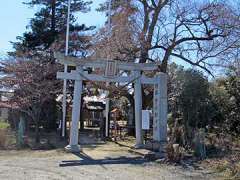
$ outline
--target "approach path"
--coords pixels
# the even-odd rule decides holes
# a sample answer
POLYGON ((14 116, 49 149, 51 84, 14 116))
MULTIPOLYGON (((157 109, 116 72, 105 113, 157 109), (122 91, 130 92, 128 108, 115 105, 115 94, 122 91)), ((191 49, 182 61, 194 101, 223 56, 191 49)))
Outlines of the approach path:
POLYGON ((87 145, 83 149, 84 153, 77 155, 66 153, 61 150, 43 151, 0 151, 0 179, 3 180, 74 180, 113 180, 117 179, 132 180, 151 180, 172 179, 176 180, 187 179, 213 179, 210 174, 203 170, 198 170, 184 169, 180 167, 173 166, 169 166, 151 162, 147 162, 139 156, 129 152, 129 148, 112 143, 108 143, 106 144, 100 144, 96 146, 87 145), (60 163, 63 163, 64 167, 59 167, 60 163))

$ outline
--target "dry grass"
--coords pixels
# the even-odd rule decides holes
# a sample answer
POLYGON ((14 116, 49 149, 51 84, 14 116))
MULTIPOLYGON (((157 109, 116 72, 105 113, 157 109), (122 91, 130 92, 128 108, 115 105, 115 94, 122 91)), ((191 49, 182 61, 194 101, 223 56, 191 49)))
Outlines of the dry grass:
POLYGON ((184 155, 184 148, 180 147, 179 144, 173 144, 169 143, 166 148, 167 158, 168 161, 172 162, 176 162, 178 163, 183 159, 184 155))
POLYGON ((10 130, 9 128, 9 124, 4 122, 0 122, 0 149, 8 149, 14 144, 16 140, 15 141, 15 136, 13 134, 10 130))
POLYGON ((214 145, 219 149, 221 150, 219 158, 216 152, 215 158, 214 156, 206 161, 209 167, 214 169, 217 173, 219 173, 223 180, 224 179, 234 179, 240 180, 240 142, 238 138, 227 138, 221 137, 221 144, 219 140, 214 142, 214 145))
POLYGON ((5 148, 6 143, 7 139, 7 130, 5 129, 0 129, 0 149, 5 148))
POLYGON ((4 130, 8 129, 10 125, 8 123, 4 122, 1 122, 0 120, 0 130, 4 130))
POLYGON ((216 172, 220 173, 221 176, 222 174, 223 179, 240 179, 240 162, 231 162, 231 160, 230 160, 224 159, 226 160, 220 160, 215 162, 215 165, 213 165, 216 171, 216 172))

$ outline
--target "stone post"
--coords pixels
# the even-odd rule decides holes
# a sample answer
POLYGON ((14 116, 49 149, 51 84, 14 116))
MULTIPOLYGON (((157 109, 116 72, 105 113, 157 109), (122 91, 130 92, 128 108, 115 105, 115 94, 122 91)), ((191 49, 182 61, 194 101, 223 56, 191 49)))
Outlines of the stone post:
POLYGON ((143 145, 142 128, 142 92, 141 81, 140 77, 141 75, 140 71, 135 71, 134 74, 136 79, 134 83, 134 91, 135 109, 135 127, 136 139, 136 143, 135 147, 137 148, 141 148, 143 145))
POLYGON ((155 76, 157 80, 157 82, 154 87, 154 111, 153 130, 153 139, 161 144, 159 145, 165 144, 167 140, 167 113, 168 109, 167 98, 167 75, 163 73, 160 73, 155 76))
MULTIPOLYGON (((70 133, 70 142, 68 146, 66 146, 66 150, 70 151, 71 152, 80 152, 80 147, 78 143, 79 133, 79 122, 81 103, 81 98, 83 85, 81 79, 79 80, 75 80, 74 86, 74 90, 72 112, 72 117, 70 133)), ((82 67, 77 67, 77 71, 82 73, 83 72, 82 67)))
MULTIPOLYGON (((110 103, 110 100, 107 96, 106 100, 105 111, 105 137, 109 137, 109 111, 110 105, 109 107, 110 103)), ((106 93, 106 96, 110 95, 109 94, 108 90, 106 93)))

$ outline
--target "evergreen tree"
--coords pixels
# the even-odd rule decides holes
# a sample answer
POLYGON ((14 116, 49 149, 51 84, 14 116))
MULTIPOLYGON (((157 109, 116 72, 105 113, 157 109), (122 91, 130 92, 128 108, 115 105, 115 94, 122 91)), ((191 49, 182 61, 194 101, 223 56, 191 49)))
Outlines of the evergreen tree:
MULTIPOLYGON (((27 57, 38 54, 40 52, 45 53, 47 52, 51 54, 51 49, 49 52, 49 49, 54 42, 59 38, 63 39, 63 35, 66 31, 66 22, 67 16, 68 0, 33 0, 24 4, 32 7, 36 6, 41 7, 39 11, 35 13, 34 18, 32 18, 27 28, 28 30, 21 36, 17 37, 18 42, 13 42, 13 46, 15 51, 10 53, 10 55, 27 57)), ((71 32, 76 31, 89 30, 84 25, 80 26, 75 24, 76 19, 73 15, 73 13, 78 12, 86 12, 89 10, 88 5, 92 2, 85 2, 82 0, 73 0, 71 4, 71 15, 70 20, 71 32)))
MULTIPOLYGON (((50 80, 48 86, 51 86, 51 81, 52 83, 52 89, 57 88, 60 90, 61 86, 56 87, 54 84, 56 79, 56 74, 61 67, 55 63, 55 59, 53 53, 55 51, 64 51, 65 45, 65 40, 67 17, 68 4, 68 0, 33 0, 23 3, 28 6, 33 7, 39 7, 39 10, 37 11, 27 27, 27 31, 21 36, 17 37, 17 42, 12 42, 14 51, 8 54, 16 59, 21 58, 32 61, 41 61, 35 64, 39 65, 39 69, 42 69, 43 64, 48 64, 48 66, 53 66, 51 74, 48 78, 50 80)), ((84 25, 76 25, 76 18, 73 14, 77 12, 88 12, 91 1, 77 0, 72 0, 71 3, 70 28, 70 42, 69 53, 73 55, 86 55, 86 49, 89 45, 90 40, 88 36, 82 36, 79 32, 84 31, 90 30, 94 27, 89 27, 89 28, 84 25)), ((45 102, 41 104, 42 108, 40 116, 40 120, 42 121, 45 128, 51 130, 56 128, 57 112, 56 94, 52 93, 45 102)), ((39 84, 44 84, 45 78, 39 79, 39 84)), ((24 69, 25 71, 29 71, 28 69, 24 69)))
POLYGON ((203 75, 201 72, 194 70, 187 70, 184 74, 184 79, 182 87, 182 90, 179 97, 179 101, 180 109, 182 113, 183 121, 185 132, 185 138, 187 142, 188 145, 191 145, 192 141, 197 129, 202 128, 206 128, 206 127, 215 115, 215 110, 212 103, 209 91, 209 85, 208 81, 203 75))

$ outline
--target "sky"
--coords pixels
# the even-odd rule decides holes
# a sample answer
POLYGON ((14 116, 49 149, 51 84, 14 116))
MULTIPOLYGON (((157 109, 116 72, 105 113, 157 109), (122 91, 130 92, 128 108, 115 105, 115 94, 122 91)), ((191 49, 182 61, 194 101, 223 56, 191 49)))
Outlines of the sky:
MULTIPOLYGON (((16 41, 16 37, 21 35, 26 31, 26 27, 29 23, 30 19, 34 17, 34 13, 38 11, 40 7, 31 8, 21 2, 25 1, 26 2, 31 0, 6 0, 1 4, 0 9, 0 25, 1 23, 0 30, 0 58, 4 58, 7 54, 7 52, 12 50, 12 46, 10 42, 11 41, 16 41)), ((87 13, 78 13, 77 16, 77 23, 80 24, 85 24, 88 26, 94 25, 98 28, 102 26, 106 20, 105 14, 96 11, 96 9, 100 3, 104 2, 106 0, 91 0, 94 2, 91 6, 91 11, 87 13)), ((188 64, 184 63, 181 61, 179 62, 175 60, 176 62, 180 64, 185 66, 187 68, 192 67, 188 64)))
MULTIPOLYGON (((12 50, 12 46, 10 42, 11 41, 16 41, 16 37, 21 35, 26 31, 26 27, 36 11, 40 9, 36 8, 30 8, 22 3, 25 0, 6 0, 1 4, 0 9, 0 25, 1 23, 0 30, 0 57, 5 56, 7 52, 12 50)), ((94 25, 98 27, 100 27, 104 24, 105 20, 105 16, 103 13, 97 12, 94 10, 99 6, 97 5, 105 0, 93 0, 93 4, 91 6, 92 11, 86 14, 80 13, 78 15, 78 22, 79 24, 94 25)))

